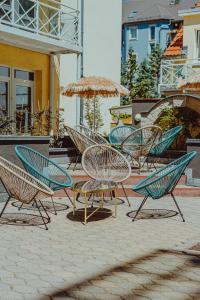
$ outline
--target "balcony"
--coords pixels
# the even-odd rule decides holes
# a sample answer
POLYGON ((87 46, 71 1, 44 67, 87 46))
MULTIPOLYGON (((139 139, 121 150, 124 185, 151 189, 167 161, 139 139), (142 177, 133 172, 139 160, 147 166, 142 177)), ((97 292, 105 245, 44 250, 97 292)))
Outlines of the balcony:
POLYGON ((192 76, 199 75, 200 73, 200 60, 198 60, 176 59, 178 60, 163 60, 161 66, 161 70, 160 83, 159 88, 160 86, 160 92, 177 90, 181 80, 186 80, 192 77, 192 76))
POLYGON ((80 32, 80 11, 64 4, 57 0, 0 0, 0 42, 4 42, 27 48, 34 49, 50 53, 51 52, 58 52, 62 53, 71 52, 80 53, 81 51, 79 34, 80 32))

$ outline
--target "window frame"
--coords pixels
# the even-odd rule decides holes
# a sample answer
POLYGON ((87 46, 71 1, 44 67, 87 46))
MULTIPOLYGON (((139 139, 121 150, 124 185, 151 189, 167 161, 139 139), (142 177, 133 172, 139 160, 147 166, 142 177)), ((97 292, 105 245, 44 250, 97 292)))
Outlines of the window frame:
POLYGON ((138 26, 129 26, 129 41, 134 41, 138 40, 138 26), (131 29, 136 29, 136 36, 134 39, 131 34, 131 29))
POLYGON ((156 42, 156 25, 155 24, 151 24, 150 26, 149 24, 149 42, 153 42, 151 43, 156 42), (151 37, 151 30, 154 26, 155 30, 155 37, 153 40, 151 37))
POLYGON ((16 104, 16 86, 19 85, 29 87, 31 88, 31 114, 34 113, 36 104, 35 102, 36 88, 36 72, 33 70, 24 69, 19 67, 13 67, 6 65, 0 64, 0 66, 9 68, 10 70, 10 77, 8 77, 0 76, 0 81, 7 82, 8 84, 8 98, 7 111, 7 115, 8 117, 13 119, 15 118, 16 104), (33 81, 29 80, 26 80, 14 77, 15 70, 17 70, 34 73, 34 79, 33 81))

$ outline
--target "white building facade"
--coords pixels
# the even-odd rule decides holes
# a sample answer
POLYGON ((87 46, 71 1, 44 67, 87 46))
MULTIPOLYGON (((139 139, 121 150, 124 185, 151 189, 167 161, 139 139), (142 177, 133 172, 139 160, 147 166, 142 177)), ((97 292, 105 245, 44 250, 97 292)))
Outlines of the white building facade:
MULTIPOLYGON (((122 0, 82 0, 75 1, 73 0, 63 0, 64 4, 72 5, 76 8, 80 9, 80 14, 82 14, 82 41, 83 51, 82 55, 72 54, 65 54, 60 56, 60 83, 62 87, 67 83, 77 81, 82 76, 100 76, 108 78, 120 83, 121 53, 121 24, 122 4, 122 0)), ((75 97, 71 98, 61 96, 60 103, 60 107, 64 109, 64 116, 65 122, 71 126, 78 124, 80 124, 81 108, 79 99, 75 97)), ((111 107, 120 104, 120 98, 106 98, 101 100, 100 107, 104 125, 102 126, 101 131, 108 133, 110 130, 111 116, 109 110, 111 107)), ((83 119, 83 123, 86 124, 86 123, 83 119)))

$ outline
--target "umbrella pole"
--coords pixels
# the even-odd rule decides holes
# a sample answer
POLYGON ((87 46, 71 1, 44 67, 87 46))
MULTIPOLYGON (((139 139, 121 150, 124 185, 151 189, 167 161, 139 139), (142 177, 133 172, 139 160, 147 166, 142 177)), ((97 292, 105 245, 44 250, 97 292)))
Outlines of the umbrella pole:
POLYGON ((94 131, 96 131, 96 127, 95 124, 96 126, 95 118, 96 110, 95 103, 96 105, 95 101, 96 103, 96 97, 94 97, 93 104, 93 125, 94 131))

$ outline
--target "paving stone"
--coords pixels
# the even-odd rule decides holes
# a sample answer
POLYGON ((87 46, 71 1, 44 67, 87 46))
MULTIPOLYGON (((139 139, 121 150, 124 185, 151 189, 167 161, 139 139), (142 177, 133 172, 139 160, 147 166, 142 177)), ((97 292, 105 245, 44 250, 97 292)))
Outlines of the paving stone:
MULTIPOLYGON (((188 255, 182 252, 187 244, 199 241, 199 219, 200 203, 199 199, 178 199, 183 212, 188 220, 183 224, 178 217, 158 220, 139 220, 134 223, 127 216, 128 212, 137 208, 141 201, 135 198, 131 199, 132 207, 130 208, 126 205, 119 205, 118 210, 118 216, 115 220, 111 218, 100 221, 90 222, 85 226, 78 222, 73 222, 66 217, 70 210, 59 212, 57 216, 51 215, 52 219, 48 231, 35 227, 7 226, 2 224, 0 234, 1 245, 0 250, 0 300, 91 300, 126 300, 137 299, 182 300, 198 299, 200 280, 200 256, 188 255), (59 296, 61 291, 67 296, 59 296)), ((174 209, 170 201, 149 201, 147 208, 161 208, 174 209)), ((17 212, 15 208, 10 206, 9 210, 17 212)))

